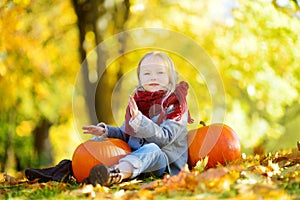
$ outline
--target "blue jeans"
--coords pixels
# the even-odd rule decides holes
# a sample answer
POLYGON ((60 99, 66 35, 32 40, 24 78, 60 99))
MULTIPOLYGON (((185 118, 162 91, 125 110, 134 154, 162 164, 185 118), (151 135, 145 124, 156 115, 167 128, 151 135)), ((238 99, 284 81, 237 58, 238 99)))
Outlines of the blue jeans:
POLYGON ((134 178, 143 173, 148 174, 152 174, 158 177, 164 176, 163 175, 166 170, 167 166, 167 159, 165 153, 154 143, 146 143, 138 149, 134 151, 130 154, 121 159, 120 159, 119 163, 123 162, 127 162, 131 164, 132 164, 133 168, 132 178, 134 178))

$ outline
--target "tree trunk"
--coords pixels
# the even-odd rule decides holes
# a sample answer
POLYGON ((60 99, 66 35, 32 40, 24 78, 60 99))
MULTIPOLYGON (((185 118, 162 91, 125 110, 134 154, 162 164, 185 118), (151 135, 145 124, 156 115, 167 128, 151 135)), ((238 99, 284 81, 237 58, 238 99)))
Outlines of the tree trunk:
MULTIPOLYGON (((96 101, 96 108, 98 120, 111 124, 115 124, 114 120, 111 106, 112 98, 111 100, 113 90, 115 86, 115 83, 111 83, 109 75, 105 71, 100 80, 97 88, 96 101)), ((129 0, 125 0, 119 4, 115 4, 112 14, 113 21, 112 21, 114 28, 114 34, 121 32, 125 30, 125 24, 129 17, 130 9, 130 4, 129 0)), ((122 34, 122 38, 118 38, 120 45, 120 49, 117 51, 121 54, 125 52, 126 44, 126 39, 125 34, 122 34)), ((118 80, 123 75, 122 66, 121 62, 118 67, 116 75, 118 80)), ((98 68, 105 66, 102 62, 98 62, 98 68)), ((101 35, 101 31, 97 31, 97 35, 101 35)), ((102 41, 98 41, 98 45, 99 43, 102 41)), ((102 58, 99 55, 98 58, 102 58)), ((101 38, 100 36, 97 37, 101 38)))
POLYGON ((95 25, 99 17, 104 14, 103 9, 100 13, 98 10, 99 5, 103 4, 104 0, 89 0, 83 1, 77 0, 73 0, 73 4, 78 20, 77 22, 78 24, 80 43, 79 47, 78 47, 81 54, 82 70, 82 74, 79 74, 82 76, 84 87, 84 97, 89 118, 87 121, 90 121, 90 123, 97 123, 93 119, 93 114, 94 110, 90 102, 93 102, 95 97, 93 96, 93 92, 90 92, 96 87, 96 83, 91 83, 89 80, 89 63, 85 60, 88 52, 84 49, 84 45, 86 33, 90 31, 95 32, 95 25))
POLYGON ((34 133, 35 134, 34 141, 34 145, 36 154, 38 157, 38 165, 41 166, 46 166, 52 164, 53 160, 52 154, 51 151, 52 148, 51 145, 49 138, 49 129, 52 125, 46 118, 42 119, 39 125, 35 128, 34 133))
MULTIPOLYGON (((102 31, 97 28, 97 23, 100 18, 105 16, 106 12, 111 12, 112 18, 113 30, 112 34, 114 34, 124 30, 124 25, 128 18, 130 5, 129 0, 125 0, 119 3, 115 3, 113 10, 106 10, 104 4, 105 0, 89 0, 83 1, 77 0, 73 0, 73 4, 78 18, 78 23, 80 38, 80 48, 82 63, 86 58, 87 53, 84 48, 85 36, 88 31, 93 31, 95 35, 96 46, 100 44, 103 40, 103 29, 102 31)), ((88 62, 84 62, 84 65, 82 65, 82 70, 83 81, 85 93, 84 97, 91 123, 95 124, 99 121, 104 121, 108 123, 112 123, 113 119, 112 112, 110 107, 111 99, 111 95, 113 90, 114 84, 109 84, 109 80, 110 78, 105 71, 106 67, 106 57, 105 50, 103 51, 100 49, 96 48, 97 54, 97 75, 102 74, 99 81, 97 86, 97 82, 93 83, 89 81, 89 69, 88 62), (94 121, 94 112, 96 107, 97 115, 97 121, 94 121), (97 88, 98 93, 94 92, 94 90, 97 88), (95 102, 95 105, 91 105, 91 102, 95 102)), ((118 70, 121 71, 121 66, 118 70)))

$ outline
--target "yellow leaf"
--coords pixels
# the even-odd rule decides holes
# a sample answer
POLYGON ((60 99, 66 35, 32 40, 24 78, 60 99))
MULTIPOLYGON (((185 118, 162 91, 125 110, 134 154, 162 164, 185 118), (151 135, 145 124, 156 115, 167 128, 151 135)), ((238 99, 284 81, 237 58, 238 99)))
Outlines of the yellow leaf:
POLYGON ((206 156, 205 158, 200 160, 197 162, 195 167, 193 168, 196 170, 200 172, 204 171, 206 167, 208 162, 208 158, 210 157, 206 156))

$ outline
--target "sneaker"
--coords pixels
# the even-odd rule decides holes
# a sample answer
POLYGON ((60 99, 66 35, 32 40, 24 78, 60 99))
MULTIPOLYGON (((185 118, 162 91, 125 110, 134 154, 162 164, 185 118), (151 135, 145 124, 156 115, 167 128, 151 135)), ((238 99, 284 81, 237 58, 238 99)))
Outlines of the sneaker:
POLYGON ((123 175, 121 174, 119 169, 114 167, 109 168, 104 165, 97 165, 91 169, 89 177, 83 180, 83 183, 97 185, 95 184, 99 184, 103 186, 107 186, 111 185, 115 183, 121 183, 123 179, 123 175))

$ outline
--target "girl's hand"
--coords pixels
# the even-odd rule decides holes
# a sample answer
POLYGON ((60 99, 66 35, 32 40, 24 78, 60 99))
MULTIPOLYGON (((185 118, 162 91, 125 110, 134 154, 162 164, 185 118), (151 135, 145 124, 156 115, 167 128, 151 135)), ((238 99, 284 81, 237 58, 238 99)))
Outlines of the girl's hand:
POLYGON ((130 109, 130 113, 133 120, 136 116, 137 116, 139 111, 136 103, 133 97, 131 96, 129 96, 129 100, 128 104, 130 109))
POLYGON ((105 132, 105 128, 100 126, 90 125, 89 126, 85 126, 81 128, 85 131, 82 133, 87 134, 91 134, 96 136, 100 136, 104 134, 105 132))

